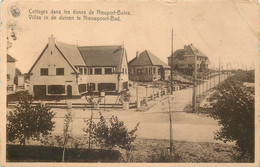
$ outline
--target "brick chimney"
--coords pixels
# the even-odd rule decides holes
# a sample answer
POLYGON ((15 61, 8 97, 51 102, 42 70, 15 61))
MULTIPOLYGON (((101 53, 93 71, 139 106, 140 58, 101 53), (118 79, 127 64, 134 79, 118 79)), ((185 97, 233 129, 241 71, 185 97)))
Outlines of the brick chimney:
POLYGON ((52 34, 51 37, 48 38, 48 45, 50 54, 52 54, 54 52, 55 44, 55 36, 54 38, 52 34))
POLYGON ((140 57, 139 56, 139 51, 136 51, 136 58, 140 57))

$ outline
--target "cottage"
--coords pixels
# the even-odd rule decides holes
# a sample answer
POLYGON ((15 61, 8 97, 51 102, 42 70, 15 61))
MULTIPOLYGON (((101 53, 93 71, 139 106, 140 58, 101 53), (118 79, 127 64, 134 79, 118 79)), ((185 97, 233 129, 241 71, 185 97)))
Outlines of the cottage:
POLYGON ((7 54, 7 87, 9 87, 13 88, 14 84, 15 72, 15 67, 16 69, 15 65, 16 59, 15 59, 11 56, 7 54))
POLYGON ((129 78, 130 80, 139 81, 153 81, 164 80, 168 80, 168 79, 170 75, 170 66, 169 66, 157 57, 154 54, 147 50, 144 50, 139 56, 139 53, 137 51, 136 57, 133 59, 128 63, 129 73, 129 78))
POLYGON ((168 58, 168 65, 171 66, 172 64, 173 69, 181 72, 188 75, 192 75, 194 70, 195 60, 195 54, 197 57, 196 64, 199 72, 203 72, 207 70, 209 66, 209 60, 207 56, 199 50, 196 48, 195 48, 193 44, 191 44, 187 46, 185 44, 184 49, 179 49, 175 51, 172 58, 171 57, 170 55, 168 58))
POLYGON ((53 96, 80 97, 83 93, 103 91, 110 92, 119 92, 125 89, 128 89, 127 61, 126 52, 123 46, 87 46, 79 47, 75 45, 71 45, 55 41, 55 37, 50 37, 48 42, 41 54, 31 68, 29 72, 30 82, 29 90, 34 96, 39 97, 53 96))

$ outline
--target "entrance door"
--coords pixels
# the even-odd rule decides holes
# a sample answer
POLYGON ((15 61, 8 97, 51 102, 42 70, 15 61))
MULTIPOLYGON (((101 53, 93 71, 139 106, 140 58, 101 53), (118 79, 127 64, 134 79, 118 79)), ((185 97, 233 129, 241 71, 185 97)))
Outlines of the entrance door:
POLYGON ((68 97, 72 97, 72 87, 73 86, 69 85, 67 87, 67 93, 68 97))

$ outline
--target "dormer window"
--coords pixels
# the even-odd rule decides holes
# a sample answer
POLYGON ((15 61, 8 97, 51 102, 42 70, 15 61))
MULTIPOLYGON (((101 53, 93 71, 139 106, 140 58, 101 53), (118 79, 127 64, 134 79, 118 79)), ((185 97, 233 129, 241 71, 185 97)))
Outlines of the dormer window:
POLYGON ((102 73, 102 69, 100 68, 95 68, 95 75, 101 75, 102 73))
POLYGON ((81 68, 79 68, 80 75, 83 75, 83 69, 81 68))
POLYGON ((112 74, 112 68, 105 68, 105 74, 112 74))

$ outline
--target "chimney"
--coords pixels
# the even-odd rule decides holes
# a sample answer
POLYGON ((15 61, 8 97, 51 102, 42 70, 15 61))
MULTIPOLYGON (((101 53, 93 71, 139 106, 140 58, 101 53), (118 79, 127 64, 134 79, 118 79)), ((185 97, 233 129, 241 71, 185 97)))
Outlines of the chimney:
POLYGON ((139 51, 136 51, 136 58, 140 57, 139 56, 139 51))
POLYGON ((49 52, 51 55, 54 51, 55 45, 55 36, 54 38, 52 34, 51 37, 48 38, 48 42, 49 52))

